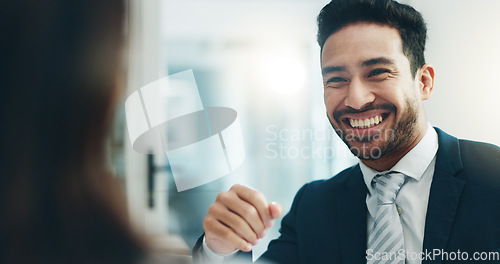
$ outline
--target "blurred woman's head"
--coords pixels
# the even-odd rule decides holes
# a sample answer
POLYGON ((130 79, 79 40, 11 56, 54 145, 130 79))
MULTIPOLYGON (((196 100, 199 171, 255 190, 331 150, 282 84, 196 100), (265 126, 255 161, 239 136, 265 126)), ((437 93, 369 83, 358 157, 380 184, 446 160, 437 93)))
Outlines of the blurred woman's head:
POLYGON ((111 176, 106 169, 105 143, 113 115, 114 104, 118 96, 122 51, 124 40, 124 24, 125 8, 123 0, 17 0, 2 2, 0 6, 0 32, 2 40, 0 44, 0 122, 0 263, 131 263, 142 254, 142 246, 128 226, 122 201, 111 176))

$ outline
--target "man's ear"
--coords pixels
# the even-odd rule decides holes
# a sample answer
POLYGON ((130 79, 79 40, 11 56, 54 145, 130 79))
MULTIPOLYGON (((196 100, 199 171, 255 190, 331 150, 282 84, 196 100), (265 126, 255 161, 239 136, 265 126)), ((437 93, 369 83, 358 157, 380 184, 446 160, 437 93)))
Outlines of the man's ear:
POLYGON ((418 78, 421 97, 421 101, 427 100, 431 97, 434 87, 435 72, 433 66, 429 64, 425 64, 419 69, 418 78))

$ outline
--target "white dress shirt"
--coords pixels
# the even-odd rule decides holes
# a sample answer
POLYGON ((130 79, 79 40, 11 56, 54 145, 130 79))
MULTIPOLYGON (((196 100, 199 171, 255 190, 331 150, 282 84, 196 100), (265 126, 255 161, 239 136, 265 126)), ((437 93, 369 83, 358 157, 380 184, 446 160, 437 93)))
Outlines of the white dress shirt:
MULTIPOLYGON (((436 155, 438 147, 438 138, 436 132, 429 123, 426 133, 419 143, 411 150, 393 167, 388 171, 397 171, 403 173, 408 176, 406 182, 401 188, 396 198, 396 205, 400 214, 402 224, 405 248, 408 257, 405 264, 419 264, 421 262, 417 254, 422 252, 427 206, 429 198, 431 184, 435 168, 436 155)), ((360 166, 368 192, 366 202, 368 210, 367 220, 368 230, 367 237, 372 226, 377 208, 377 198, 374 187, 371 183, 373 179, 379 172, 372 169, 360 162, 360 166)))
MULTIPOLYGON (((434 173, 437 149, 438 149, 438 137, 436 132, 429 123, 426 133, 419 143, 402 158, 390 171, 397 171, 403 173, 408 176, 406 183, 402 186, 396 198, 396 202, 402 223, 405 247, 408 257, 405 264, 417 264, 421 263, 414 253, 418 254, 422 252, 426 213, 432 179, 434 173)), ((361 162, 360 167, 364 180, 369 192, 367 195, 366 202, 368 210, 367 219, 367 227, 368 233, 373 223, 377 207, 377 198, 374 194, 375 190, 371 183, 373 179, 379 172, 370 168, 361 162)), ((217 264, 222 263, 225 257, 233 256, 238 250, 226 255, 217 254, 208 247, 204 238, 203 242, 202 257, 207 263, 217 264)))
POLYGON ((240 250, 236 250, 231 253, 227 254, 220 254, 215 252, 209 248, 204 237, 203 240, 203 246, 201 252, 201 257, 202 261, 199 262, 201 263, 214 264, 221 264, 223 263, 225 258, 227 259, 233 257, 240 250))

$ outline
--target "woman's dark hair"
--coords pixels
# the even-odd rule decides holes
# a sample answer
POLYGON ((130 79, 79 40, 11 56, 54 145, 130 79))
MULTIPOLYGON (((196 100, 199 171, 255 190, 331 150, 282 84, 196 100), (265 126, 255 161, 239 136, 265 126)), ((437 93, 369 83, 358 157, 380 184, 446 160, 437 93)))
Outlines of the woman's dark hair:
POLYGON ((365 22, 391 26, 399 31, 402 41, 403 53, 409 58, 411 70, 414 77, 419 68, 425 64, 425 60, 424 53, 426 41, 427 28, 424 20, 420 13, 410 6, 402 4, 392 0, 333 0, 323 8, 317 18, 318 28, 317 40, 322 50, 325 43, 329 36, 347 25, 365 22))
POLYGON ((124 43, 124 28, 125 6, 123 0, 17 0, 1 2, 0 7, 0 26, 1 30, 0 61, 0 263, 135 263, 144 253, 142 241, 129 226, 123 196, 106 165, 105 143, 113 119, 121 61, 122 47, 124 43))

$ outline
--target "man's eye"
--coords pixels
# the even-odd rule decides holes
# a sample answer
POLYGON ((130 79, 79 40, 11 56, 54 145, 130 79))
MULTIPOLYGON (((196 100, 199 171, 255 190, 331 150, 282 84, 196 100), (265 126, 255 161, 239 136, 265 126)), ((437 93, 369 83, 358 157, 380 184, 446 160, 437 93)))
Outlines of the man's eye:
POLYGON ((326 83, 326 84, 331 83, 335 83, 346 82, 347 80, 343 78, 339 77, 335 77, 328 79, 326 83))
POLYGON ((376 69, 372 71, 371 71, 368 77, 370 77, 380 75, 385 73, 389 73, 389 70, 385 69, 376 69))

